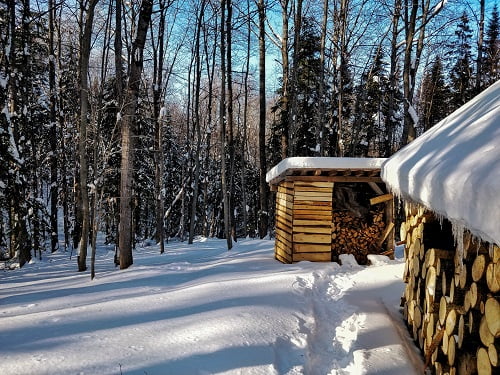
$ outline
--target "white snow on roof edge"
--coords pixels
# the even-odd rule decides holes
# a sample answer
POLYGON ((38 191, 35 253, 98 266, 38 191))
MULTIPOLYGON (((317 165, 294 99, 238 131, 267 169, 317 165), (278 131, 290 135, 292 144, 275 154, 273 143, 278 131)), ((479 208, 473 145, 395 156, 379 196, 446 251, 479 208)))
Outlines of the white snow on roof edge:
POLYGON ((291 157, 283 160, 267 172, 266 176, 266 180, 269 184, 275 182, 274 180, 278 179, 285 174, 287 170, 292 169, 380 169, 383 163, 387 159, 383 158, 360 158, 326 157, 291 157))
POLYGON ((414 141, 396 153, 382 165, 381 176, 391 192, 403 199, 421 204, 437 214, 448 219, 453 225, 456 239, 459 243, 463 228, 467 228, 474 235, 488 242, 500 245, 500 166, 500 80, 441 121, 414 141))

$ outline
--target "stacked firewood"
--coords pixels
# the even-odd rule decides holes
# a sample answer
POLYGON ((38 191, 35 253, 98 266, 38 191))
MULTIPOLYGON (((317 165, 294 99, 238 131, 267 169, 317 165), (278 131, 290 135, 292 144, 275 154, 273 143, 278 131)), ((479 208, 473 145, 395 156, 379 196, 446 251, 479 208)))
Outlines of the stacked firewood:
POLYGON ((439 220, 431 213, 424 210, 421 206, 405 204, 406 220, 401 226, 400 234, 405 246, 406 263, 403 277, 407 284, 402 299, 403 313, 414 339, 423 352, 427 368, 432 370, 437 374, 487 374, 500 373, 499 361, 500 343, 500 248, 481 241, 475 238, 466 230, 458 243, 454 241, 451 226, 446 220, 439 220))
POLYGON ((353 254, 359 264, 366 264, 368 254, 379 253, 382 244, 380 242, 385 227, 384 214, 383 210, 377 211, 370 211, 370 217, 357 217, 350 212, 345 210, 334 210, 332 217, 332 257, 334 258, 341 254, 353 254))

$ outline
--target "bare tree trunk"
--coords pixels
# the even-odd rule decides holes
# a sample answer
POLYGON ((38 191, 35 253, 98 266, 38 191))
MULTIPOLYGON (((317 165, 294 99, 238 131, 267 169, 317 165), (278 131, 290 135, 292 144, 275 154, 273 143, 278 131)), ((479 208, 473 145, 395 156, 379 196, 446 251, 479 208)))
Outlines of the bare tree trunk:
POLYGON ((347 30, 348 24, 349 0, 341 0, 338 18, 338 42, 339 40, 338 49, 338 55, 340 59, 340 62, 338 70, 337 81, 338 92, 337 109, 338 117, 337 132, 337 156, 343 157, 345 152, 344 137, 344 133, 345 121, 343 116, 345 103, 344 88, 344 80, 348 78, 343 74, 347 72, 348 57, 347 44, 347 30))
POLYGON ((226 0, 227 4, 226 30, 227 44, 226 52, 227 56, 227 109, 228 140, 229 161, 230 166, 229 173, 229 224, 231 235, 234 241, 237 241, 234 212, 235 202, 235 183, 234 179, 235 173, 235 157, 234 134, 233 84, 232 75, 232 0, 226 0))
POLYGON ((220 27, 221 31, 220 45, 221 67, 221 93, 219 105, 220 136, 221 138, 221 182, 224 217, 224 231, 227 243, 228 250, 232 249, 232 244, 230 218, 230 204, 228 192, 226 157, 226 78, 226 37, 225 24, 226 0, 221 0, 221 23, 220 27))
MULTIPOLYGON (((75 185, 68 182, 68 177, 70 181, 73 176, 68 176, 68 170, 65 156, 63 156, 60 161, 61 189, 61 202, 63 210, 63 220, 64 242, 64 249, 66 252, 71 243, 70 226, 70 203, 69 201, 71 193, 70 186, 75 185)), ((61 10, 59 10, 59 21, 57 24, 57 42, 58 46, 57 51, 57 59, 58 69, 61 70, 61 56, 62 50, 61 46, 62 44, 60 20, 61 18, 61 10)), ((59 137, 61 144, 61 150, 66 150, 66 141, 64 135, 64 130, 62 124, 64 124, 64 117, 61 111, 57 111, 58 121, 61 126, 59 128, 59 137)), ((62 108, 63 99, 61 95, 57 97, 60 109, 62 108)), ((61 80, 57 80, 57 84, 58 92, 61 92, 62 86, 61 80)))
POLYGON ((386 133, 385 138, 385 144, 384 157, 388 157, 392 155, 393 151, 395 130, 394 127, 394 118, 396 115, 396 100, 395 95, 398 83, 396 74, 398 63, 397 55, 398 53, 398 48, 399 20, 401 12, 401 0, 394 0, 394 12, 392 16, 392 24, 391 47, 390 62, 389 85, 390 89, 388 97, 388 115, 385 119, 385 129, 386 133))
POLYGON ((243 218, 243 237, 247 238, 248 234, 247 188, 246 177, 246 161, 247 139, 248 113, 248 109, 249 87, 248 83, 250 66, 251 44, 251 26, 250 5, 250 1, 247 0, 247 21, 246 48, 247 46, 244 80, 244 87, 243 122, 242 144, 240 148, 240 156, 242 163, 241 180, 242 196, 243 218))
POLYGON ((88 168, 86 152, 87 132, 87 117, 89 109, 89 95, 88 74, 90 53, 90 49, 94 12, 98 0, 90 0, 87 11, 86 19, 84 21, 84 10, 82 7, 82 13, 83 31, 80 41, 80 61, 79 65, 80 79, 80 134, 78 148, 80 166, 79 185, 80 191, 79 200, 79 211, 81 215, 81 223, 82 227, 79 244, 78 269, 81 272, 87 269, 86 261, 89 232, 89 202, 87 182, 88 174, 88 168))
MULTIPOLYGON (((208 130, 206 136, 206 153, 204 163, 204 170, 208 172, 210 163, 211 137, 212 115, 212 107, 214 95, 213 94, 214 81, 217 52, 215 45, 209 55, 208 46, 209 42, 206 28, 204 28, 204 48, 206 69, 208 76, 208 90, 207 95, 208 97, 206 109, 208 114, 207 119, 208 130)), ((211 235, 211 223, 207 213, 204 226, 204 235, 207 237, 211 235)), ((206 208, 208 200, 209 187, 205 180, 204 187, 204 203, 205 209, 202 211, 207 212, 206 208)), ((215 29, 218 29, 217 19, 215 19, 215 29)), ((212 218, 214 215, 215 209, 212 207, 212 218)), ((214 35, 214 41, 217 41, 217 35, 214 35)))
POLYGON ((55 47, 54 42, 55 26, 55 7, 54 0, 49 0, 48 6, 49 22, 49 89, 49 99, 50 137, 50 146, 51 150, 50 161, 50 209, 51 251, 54 252, 58 249, 58 217, 57 213, 58 193, 58 172, 57 132, 56 93, 55 70, 55 47))
POLYGON ((114 40, 115 58, 115 69, 116 91, 117 98, 118 104, 118 110, 121 110, 123 103, 123 94, 122 94, 124 86, 123 79, 122 47, 122 0, 115 0, 115 36, 114 40))
POLYGON ((326 36, 328 19, 328 13, 329 1, 325 0, 323 2, 323 15, 321 28, 320 49, 320 68, 319 91, 319 97, 320 99, 318 104, 317 119, 317 143, 319 146, 319 156, 326 156, 326 133, 329 127, 325 126, 327 121, 326 112, 326 102, 325 77, 325 72, 326 68, 325 57, 326 36))
POLYGON ((443 6, 434 10, 431 16, 430 11, 430 0, 425 0, 421 2, 417 0, 411 0, 411 8, 408 0, 405 0, 405 9, 404 13, 405 29, 405 48, 403 72, 404 106, 404 125, 402 137, 402 141, 403 145, 409 143, 416 138, 416 130, 414 120, 411 114, 413 110, 413 98, 415 87, 415 82, 421 56, 424 46, 425 33, 427 23, 441 11, 443 6), (415 49, 413 45, 418 31, 418 37, 415 49), (418 15, 419 6, 421 6, 421 11, 418 15), (420 22, 417 28, 417 21, 420 22))
POLYGON ((191 205, 191 211, 189 235, 188 243, 192 244, 194 239, 196 223, 196 213, 198 205, 199 182, 200 168, 201 136, 200 111, 200 100, 201 72, 200 40, 203 17, 206 3, 207 1, 203 0, 201 4, 200 10, 197 16, 196 36, 194 54, 195 52, 195 66, 196 74, 195 72, 194 113, 194 119, 196 142, 196 148, 194 154, 194 168, 193 195, 191 205))
POLYGON ((266 180, 267 165, 266 154, 266 84, 265 86, 266 75, 265 71, 266 67, 265 60, 266 54, 265 31, 265 23, 266 17, 264 0, 259 0, 258 4, 259 24, 259 220, 259 236, 262 240, 267 234, 268 230, 268 186, 266 180))
MULTIPOLYGON (((101 145, 101 132, 100 125, 102 122, 102 117, 103 111, 98 110, 102 108, 104 85, 107 79, 109 48, 111 41, 111 19, 113 3, 111 1, 108 5, 108 9, 103 40, 104 45, 102 51, 100 67, 100 83, 98 97, 96 107, 98 111, 93 111, 94 134, 93 139, 93 175, 90 180, 96 181, 100 180, 102 168, 99 168, 100 158, 104 157, 103 164, 105 166, 107 162, 105 154, 99 149, 101 145)), ((91 219, 91 270, 91 280, 95 279, 95 269, 97 238, 97 234, 99 226, 99 209, 102 196, 102 190, 98 183, 94 183, 91 189, 93 197, 90 217, 91 219)))
POLYGON ((282 148, 281 153, 282 159, 285 159, 289 153, 289 68, 288 47, 288 43, 289 35, 288 37, 289 0, 280 0, 282 11, 282 41, 281 46, 282 68, 282 92, 281 119, 282 132, 281 141, 282 148))
POLYGON ((297 117, 296 111, 297 101, 297 96, 300 94, 297 92, 298 80, 298 57, 299 53, 302 23, 302 8, 303 0, 296 0, 293 8, 294 12, 293 39, 292 67, 291 72, 291 77, 289 81, 288 100, 289 105, 288 109, 289 139, 289 150, 288 152, 289 156, 297 155, 297 136, 298 128, 296 119, 297 117))
POLYGON ((164 213, 163 178, 164 169, 163 150, 163 128, 165 112, 161 110, 162 104, 161 96, 163 88, 163 70, 164 52, 165 20, 166 6, 164 1, 160 1, 160 16, 157 40, 158 40, 158 47, 153 47, 154 55, 154 76, 153 101, 155 124, 155 138, 154 143, 155 155, 155 218, 156 222, 155 239, 160 246, 160 253, 163 254, 165 249, 164 242, 164 213))
POLYGON ((136 38, 132 47, 131 65, 124 103, 122 122, 122 151, 121 155, 120 210, 119 246, 120 250, 120 269, 125 269, 133 264, 132 248, 133 236, 133 202, 132 198, 133 190, 134 143, 135 129, 135 113, 136 111, 143 65, 143 53, 148 27, 150 23, 152 11, 152 0, 143 0, 140 10, 136 38))
POLYGON ((480 15, 478 35, 477 48, 477 60, 476 75, 475 90, 477 95, 481 91, 482 83, 483 58, 482 54, 483 50, 484 26, 485 8, 485 0, 480 0, 480 15))

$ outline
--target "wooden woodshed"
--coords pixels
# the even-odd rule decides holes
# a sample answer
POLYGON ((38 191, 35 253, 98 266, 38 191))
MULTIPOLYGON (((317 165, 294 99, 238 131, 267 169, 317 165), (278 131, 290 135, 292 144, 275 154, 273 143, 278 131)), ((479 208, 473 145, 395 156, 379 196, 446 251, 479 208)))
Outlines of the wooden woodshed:
POLYGON ((353 254, 360 264, 366 263, 368 253, 393 255, 394 248, 393 197, 388 193, 380 177, 380 167, 385 159, 316 157, 294 157, 283 160, 269 171, 266 178, 272 189, 276 193, 275 228, 275 258, 284 263, 291 263, 299 261, 337 261, 340 254, 353 254))
POLYGON ((421 349, 426 366, 435 374, 500 374, 500 147, 500 80, 384 162, 381 175, 390 190, 404 201, 405 221, 401 224, 400 237, 405 244, 405 266, 403 278, 406 285, 402 300, 404 318, 417 346, 421 349))

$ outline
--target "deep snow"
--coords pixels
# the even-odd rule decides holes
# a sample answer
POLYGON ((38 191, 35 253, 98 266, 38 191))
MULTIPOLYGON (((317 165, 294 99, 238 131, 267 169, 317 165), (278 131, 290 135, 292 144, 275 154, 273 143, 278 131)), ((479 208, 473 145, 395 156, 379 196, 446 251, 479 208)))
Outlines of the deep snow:
POLYGON ((450 220, 460 239, 464 227, 483 240, 500 245, 500 232, 497 227, 500 220, 500 98, 500 80, 441 121, 415 140, 389 158, 382 167, 381 176, 392 192, 404 199, 419 203, 450 220))
POLYGON ((0 270, 0 375, 36 374, 291 374, 422 374, 422 363, 402 321, 398 306, 404 286, 402 281, 403 259, 392 261, 385 257, 374 257, 372 266, 360 266, 344 260, 344 264, 302 262, 291 265, 282 264, 273 259, 273 240, 240 240, 230 252, 225 249, 225 241, 199 239, 194 245, 176 242, 168 244, 166 254, 160 255, 157 246, 138 247, 134 254, 134 266, 122 271, 114 268, 112 247, 99 246, 96 279, 90 282, 89 272, 76 273, 76 259, 69 260, 69 253, 60 252, 16 270, 0 270))

